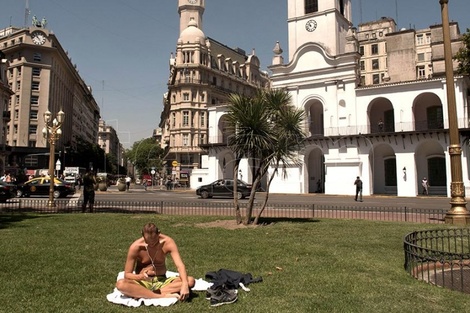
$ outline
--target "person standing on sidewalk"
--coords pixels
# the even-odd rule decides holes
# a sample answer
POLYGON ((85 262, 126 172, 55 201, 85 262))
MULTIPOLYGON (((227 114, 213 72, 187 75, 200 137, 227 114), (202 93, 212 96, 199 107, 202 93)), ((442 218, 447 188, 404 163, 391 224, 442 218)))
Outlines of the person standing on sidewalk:
POLYGON ((429 185, 428 181, 426 177, 425 176, 422 180, 423 193, 423 195, 428 195, 429 189, 429 185))
POLYGON ((362 183, 363 185, 362 181, 358 175, 354 183, 355 186, 356 184, 356 188, 355 201, 358 201, 358 195, 359 197, 359 201, 362 202, 362 183))
POLYGON ((89 169, 83 178, 83 194, 82 213, 85 213, 87 205, 88 203, 89 205, 89 210, 91 214, 93 212, 93 208, 95 196, 95 186, 97 182, 94 174, 91 169, 89 169))

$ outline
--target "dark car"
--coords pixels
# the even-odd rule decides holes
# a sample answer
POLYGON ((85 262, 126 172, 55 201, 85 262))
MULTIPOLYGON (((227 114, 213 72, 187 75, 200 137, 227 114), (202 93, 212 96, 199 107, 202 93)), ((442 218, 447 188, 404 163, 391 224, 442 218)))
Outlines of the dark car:
POLYGON ((8 199, 13 198, 16 196, 17 186, 14 184, 9 183, 5 182, 1 181, 3 182, 0 182, 0 201, 1 203, 5 203, 8 199))
MULTIPOLYGON (((196 194, 204 199, 208 198, 217 197, 233 197, 234 187, 234 181, 230 179, 220 179, 210 184, 201 186, 196 189, 196 194)), ((238 180, 237 189, 237 199, 242 199, 250 196, 252 186, 241 180, 238 180)))
MULTIPOLYGON (((17 197, 43 196, 49 195, 50 181, 50 177, 37 177, 39 178, 34 178, 24 183, 18 185, 17 190, 17 197)), ((54 178, 54 192, 53 194, 54 198, 65 197, 75 193, 74 185, 58 178, 54 178)))

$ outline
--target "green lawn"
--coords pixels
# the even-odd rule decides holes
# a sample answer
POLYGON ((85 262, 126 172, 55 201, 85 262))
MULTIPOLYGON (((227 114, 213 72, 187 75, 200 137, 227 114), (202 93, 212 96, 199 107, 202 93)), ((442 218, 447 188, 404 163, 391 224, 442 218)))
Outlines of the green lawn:
MULTIPOLYGON (((469 295, 429 285, 411 278, 404 269, 403 236, 412 230, 441 228, 447 226, 348 220, 277 220, 267 226, 231 230, 222 228, 201 227, 197 224, 218 220, 213 217, 105 214, 67 214, 63 215, 0 215, 0 312, 214 312, 349 312, 470 312, 469 295), (251 292, 247 293, 240 289, 238 302, 212 309, 202 293, 195 293, 190 302, 180 303, 167 308, 150 307, 129 308, 107 302, 106 295, 113 290, 117 272, 122 271, 129 244, 139 236, 141 227, 148 221, 155 222, 163 232, 176 239, 189 274, 197 278, 204 278, 205 273, 223 268, 252 273, 265 279, 262 283, 249 285, 251 292)), ((174 269, 170 261, 169 269, 174 269)))

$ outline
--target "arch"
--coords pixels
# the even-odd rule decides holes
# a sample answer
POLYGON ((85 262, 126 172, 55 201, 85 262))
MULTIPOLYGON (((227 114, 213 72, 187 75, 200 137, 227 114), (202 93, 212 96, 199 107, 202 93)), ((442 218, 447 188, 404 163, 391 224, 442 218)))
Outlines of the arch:
POLYGON ((395 132, 395 126, 394 109, 392 104, 390 100, 384 97, 380 97, 373 100, 369 103, 368 110, 368 115, 369 121, 368 121, 370 128, 370 133, 389 132, 395 132))
POLYGON ((418 145, 415 151, 415 160, 417 176, 417 190, 422 190, 420 182, 423 177, 427 177, 430 186, 429 191, 430 195, 447 195, 447 178, 445 152, 444 154, 445 148, 436 140, 430 140, 425 141, 418 145))
POLYGON ((325 160, 324 154, 320 148, 315 145, 310 151, 306 152, 305 156, 306 172, 306 186, 305 191, 308 193, 324 193, 325 175, 325 168, 324 164, 325 160))
POLYGON ((413 110, 414 126, 416 131, 428 130, 435 129, 444 129, 443 116, 443 110, 442 103, 439 97, 433 93, 427 92, 419 95, 414 99, 413 104, 413 110))
POLYGON ((396 159, 395 152, 390 145, 385 143, 382 143, 375 146, 373 150, 373 154, 369 157, 373 160, 372 167, 373 165, 373 194, 388 194, 397 195, 397 176, 396 159))
POLYGON ((304 108, 306 115, 307 122, 306 123, 307 129, 307 133, 311 136, 324 136, 324 105, 320 98, 314 97, 310 97, 312 98, 307 99, 304 104, 304 108))
POLYGON ((218 163, 218 172, 216 176, 220 178, 227 179, 234 179, 233 174, 235 163, 235 158, 233 154, 230 150, 227 149, 220 152, 217 157, 218 163))
POLYGON ((232 135, 234 134, 234 130, 229 126, 227 117, 226 113, 220 117, 218 121, 217 134, 217 143, 221 143, 228 144, 228 138, 232 135))

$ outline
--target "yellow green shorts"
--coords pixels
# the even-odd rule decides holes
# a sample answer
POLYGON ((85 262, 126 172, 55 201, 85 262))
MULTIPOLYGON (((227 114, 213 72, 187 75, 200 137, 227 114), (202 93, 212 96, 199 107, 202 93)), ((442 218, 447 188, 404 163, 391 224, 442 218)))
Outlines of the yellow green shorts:
POLYGON ((153 280, 135 280, 135 282, 144 287, 150 290, 155 291, 160 289, 166 286, 179 277, 171 277, 167 278, 167 277, 163 275, 164 276, 156 276, 151 279, 153 280))

